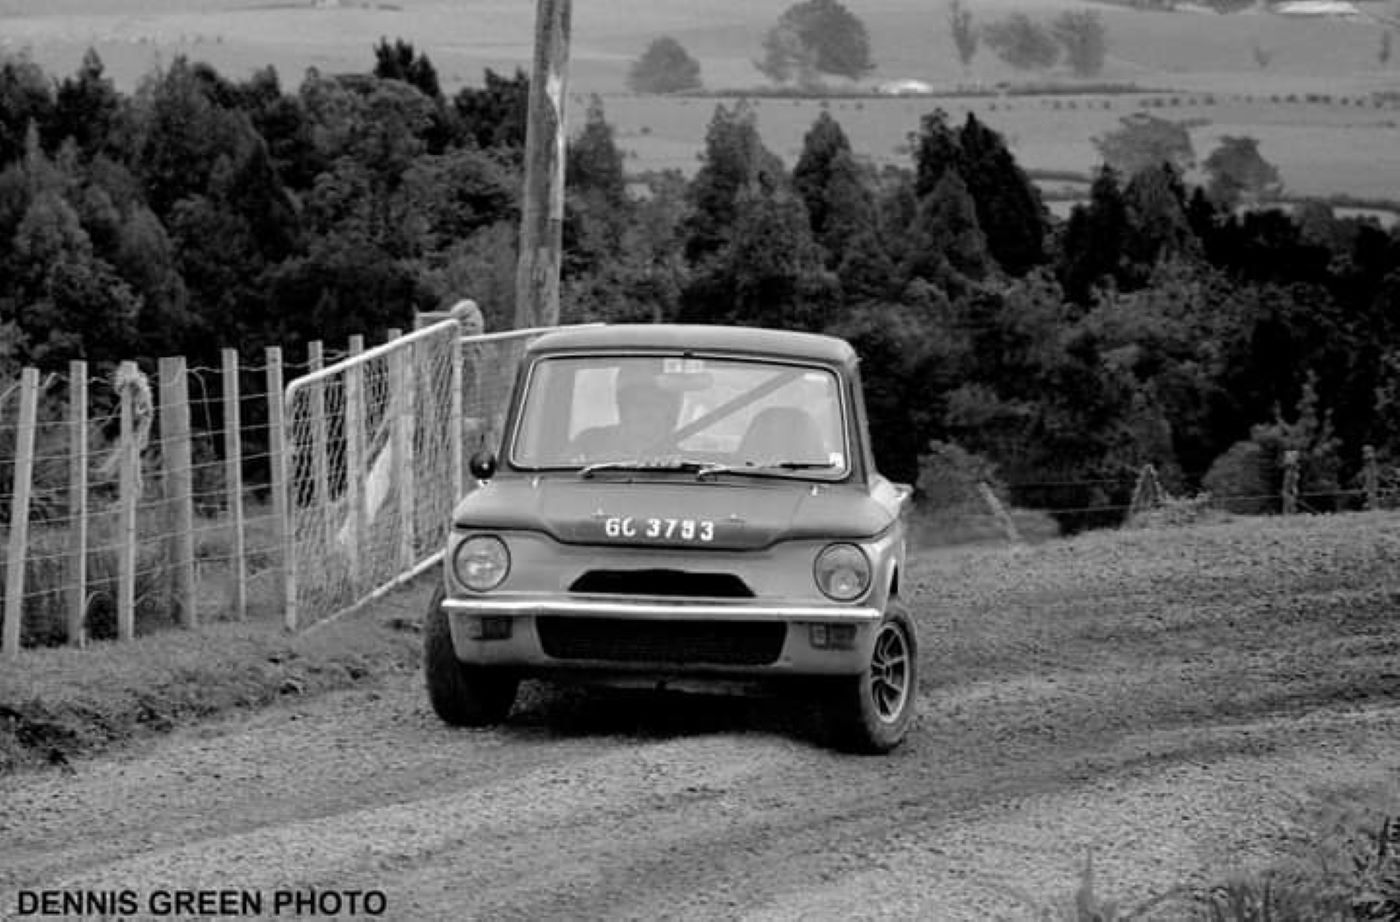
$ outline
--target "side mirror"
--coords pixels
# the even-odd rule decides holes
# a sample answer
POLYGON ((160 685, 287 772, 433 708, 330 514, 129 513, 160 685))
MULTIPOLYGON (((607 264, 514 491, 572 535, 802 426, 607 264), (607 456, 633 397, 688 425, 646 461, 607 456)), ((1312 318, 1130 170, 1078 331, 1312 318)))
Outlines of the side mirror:
POLYGON ((487 481, 493 476, 497 468, 497 459, 492 451, 484 449, 474 453, 469 460, 469 469, 472 475, 479 481, 487 481))

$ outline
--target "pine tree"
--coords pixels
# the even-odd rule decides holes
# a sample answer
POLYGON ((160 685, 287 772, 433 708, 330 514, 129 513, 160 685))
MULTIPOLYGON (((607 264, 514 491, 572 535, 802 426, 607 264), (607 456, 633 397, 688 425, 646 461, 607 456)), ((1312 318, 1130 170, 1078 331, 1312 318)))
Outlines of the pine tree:
POLYGON ((970 112, 958 136, 959 169, 977 208, 979 224, 986 237, 988 250, 999 266, 1011 275, 1020 276, 1045 260, 1044 241, 1047 222, 1046 211, 1037 189, 1015 160, 1001 135, 982 123, 970 112))
POLYGON ((984 279, 989 273, 991 265, 986 238, 978 222, 976 206, 965 183, 956 171, 947 171, 930 193, 922 198, 914 224, 910 231, 911 244, 902 273, 908 278, 921 278, 938 286, 962 289, 969 281, 984 279))
POLYGON ((805 135, 802 149, 792 174, 793 185, 806 206, 813 235, 819 239, 824 235, 827 222, 827 191, 832 175, 832 162, 842 153, 849 155, 851 148, 849 140, 839 123, 827 112, 823 111, 805 135))
POLYGON ((685 254, 688 261, 698 263, 718 253, 730 240, 738 213, 737 200, 741 192, 753 182, 772 189, 785 180, 781 161, 763 146, 758 134, 754 112, 746 103, 740 102, 731 109, 718 105, 707 130, 701 167, 689 186, 689 197, 692 210, 681 229, 685 239, 685 254))
POLYGON ((1092 302, 1095 288, 1107 279, 1116 279, 1122 259, 1123 242, 1128 230, 1127 205, 1122 193, 1117 172, 1111 166, 1105 165, 1100 168, 1091 187, 1088 205, 1076 205, 1072 211, 1066 230, 1060 258, 1059 278, 1068 299, 1086 307, 1092 302))

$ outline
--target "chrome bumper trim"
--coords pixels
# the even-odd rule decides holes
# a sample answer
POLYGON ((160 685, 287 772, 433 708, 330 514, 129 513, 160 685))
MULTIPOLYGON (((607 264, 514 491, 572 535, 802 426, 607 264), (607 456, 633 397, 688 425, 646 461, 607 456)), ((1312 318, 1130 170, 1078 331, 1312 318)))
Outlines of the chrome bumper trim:
POLYGON ((590 599, 484 597, 478 598, 453 598, 443 601, 443 608, 451 613, 515 617, 526 616, 590 616, 637 619, 742 621, 760 619, 812 622, 875 622, 882 618, 880 609, 865 606, 643 602, 590 599))

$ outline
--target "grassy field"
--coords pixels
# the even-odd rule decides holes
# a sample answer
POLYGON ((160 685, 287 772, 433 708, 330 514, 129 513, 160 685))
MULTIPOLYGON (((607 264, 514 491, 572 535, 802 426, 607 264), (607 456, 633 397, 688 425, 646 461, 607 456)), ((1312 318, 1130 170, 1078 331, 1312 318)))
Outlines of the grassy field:
MULTIPOLYGON (((1400 89, 1400 60, 1383 65, 1377 55, 1383 23, 1400 20, 1400 0, 1363 3, 1364 17, 1353 20, 1292 18, 1252 12, 1229 16, 1195 13, 1149 13, 1098 5, 1109 35, 1109 60, 1097 80, 1165 91, 1159 116, 1192 121, 1197 155, 1203 158, 1225 134, 1255 136, 1292 194, 1400 198, 1400 105, 1374 106, 1371 94, 1400 89), (1271 55, 1266 69, 1255 61, 1256 46, 1271 55)), ((310 66, 331 72, 368 70, 379 38, 404 38, 431 57, 447 90, 478 83, 485 68, 508 71, 530 65, 534 7, 520 0, 408 0, 346 3, 337 9, 255 0, 0 0, 0 51, 25 49, 55 76, 72 72, 86 47, 96 48, 119 86, 128 91, 156 66, 180 54, 207 61, 235 78, 270 63, 293 89, 310 66)), ((740 93, 763 85, 754 66, 762 34, 789 4, 788 0, 690 2, 659 0, 648 4, 576 4, 571 55, 572 119, 580 119, 586 94, 600 93, 634 169, 671 167, 691 172, 716 100, 634 97, 625 93, 626 69, 653 37, 672 34, 700 60, 707 88, 740 93)), ((1008 137, 1023 167, 1089 173, 1098 162, 1092 140, 1144 105, 1145 96, 1089 96, 833 100, 828 103, 861 154, 878 163, 907 163, 906 138, 924 114, 940 106, 956 118, 970 110, 1008 137)), ((921 78, 940 88, 1050 80, 1073 84, 1067 74, 1018 74, 984 49, 965 73, 952 52, 945 5, 911 0, 851 0, 846 5, 867 24, 878 68, 867 83, 902 77, 921 78)), ((791 163, 822 101, 767 100, 759 108, 764 142, 791 163)), ((1087 5, 1073 0, 982 0, 971 7, 976 21, 988 22, 1014 9, 1045 15, 1087 5)))

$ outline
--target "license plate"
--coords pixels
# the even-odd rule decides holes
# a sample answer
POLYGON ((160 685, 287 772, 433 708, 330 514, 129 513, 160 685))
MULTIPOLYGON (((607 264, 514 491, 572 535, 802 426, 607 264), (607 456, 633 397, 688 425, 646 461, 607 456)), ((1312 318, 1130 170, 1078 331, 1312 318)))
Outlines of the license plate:
POLYGON ((700 543, 713 542, 715 533, 714 521, 705 519, 657 517, 609 516, 604 521, 604 534, 610 538, 619 538, 700 543))

